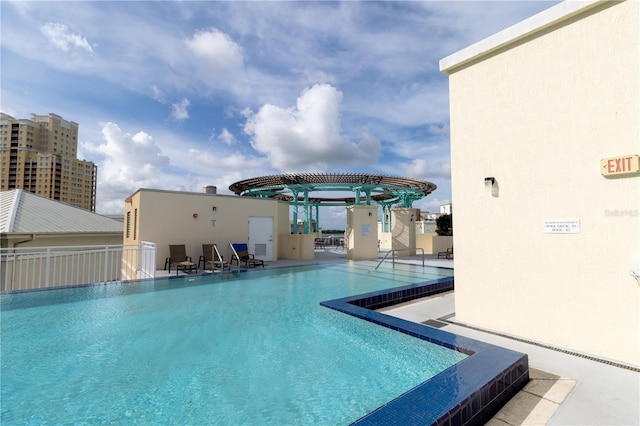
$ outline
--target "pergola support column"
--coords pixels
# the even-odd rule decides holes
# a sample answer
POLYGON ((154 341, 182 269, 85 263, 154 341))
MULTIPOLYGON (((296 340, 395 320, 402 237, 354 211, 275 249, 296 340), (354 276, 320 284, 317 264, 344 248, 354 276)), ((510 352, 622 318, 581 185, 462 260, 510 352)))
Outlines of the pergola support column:
POLYGON ((309 205, 308 190, 304 190, 304 202, 303 209, 304 213, 303 232, 304 234, 308 234, 309 232, 310 212, 309 205))
POLYGON ((293 203, 292 201, 293 209, 293 225, 292 234, 298 234, 298 223, 297 225, 298 217, 298 191, 294 190, 292 190, 293 198, 293 203))

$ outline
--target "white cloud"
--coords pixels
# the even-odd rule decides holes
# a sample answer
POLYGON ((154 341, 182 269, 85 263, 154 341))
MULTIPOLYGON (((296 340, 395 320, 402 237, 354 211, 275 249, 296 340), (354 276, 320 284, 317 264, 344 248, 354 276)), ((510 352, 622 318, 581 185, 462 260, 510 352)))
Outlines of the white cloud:
MULTIPOLYGON (((206 185, 216 185, 218 194, 232 194, 228 187, 235 182, 252 177, 273 174, 273 170, 268 168, 267 159, 236 152, 223 151, 219 149, 208 150, 189 148, 186 155, 182 152, 182 157, 187 165, 181 163, 178 167, 188 171, 189 181, 179 188, 180 190, 193 191, 199 191, 206 185)), ((174 161, 171 166, 175 166, 174 161)), ((179 182, 183 180, 178 178, 179 182)))
POLYGON ((227 172, 253 170, 264 167, 266 160, 256 157, 249 157, 236 153, 220 155, 220 153, 215 153, 193 148, 188 150, 189 159, 191 163, 192 170, 199 171, 203 174, 207 174, 212 170, 227 172))
POLYGON ((190 105, 190 101, 184 97, 180 102, 172 104, 172 111, 171 116, 174 120, 181 121, 185 120, 189 118, 188 108, 190 105))
POLYGON ((212 128, 208 139, 210 142, 221 141, 226 145, 230 146, 236 143, 237 141, 236 137, 226 128, 223 128, 218 134, 217 130, 214 128, 212 128))
POLYGON ((201 96, 210 96, 213 90, 218 90, 233 94, 244 99, 251 99, 256 85, 260 85, 262 79, 256 71, 252 78, 247 77, 247 72, 244 67, 245 59, 243 48, 233 40, 231 36, 215 28, 197 31, 189 38, 182 40, 182 47, 172 71, 176 74, 171 80, 171 84, 175 84, 178 89, 187 89, 201 96), (178 87, 184 84, 184 88, 178 87))
POLYGON ((299 96, 295 107, 283 108, 268 104, 261 107, 257 113, 249 115, 244 130, 252 139, 252 145, 255 150, 267 156, 273 167, 286 171, 307 171, 311 169, 317 171, 325 170, 329 165, 365 165, 373 163, 378 159, 381 147, 379 140, 365 131, 361 132, 359 143, 351 142, 341 134, 340 107, 343 94, 331 85, 321 84, 307 89, 299 96))
POLYGON ((157 101, 161 103, 165 103, 165 99, 164 94, 158 87, 157 85, 153 85, 150 87, 152 94, 152 98, 157 101))
POLYGON ((326 71, 315 69, 305 69, 300 71, 301 77, 302 75, 302 80, 305 84, 309 85, 321 83, 336 84, 337 80, 336 76, 326 72, 326 71))
POLYGON ((232 133, 229 132, 228 129, 224 128, 218 136, 218 138, 228 145, 230 145, 234 143, 235 142, 235 138, 232 133))
POLYGON ((442 135, 446 136, 449 135, 450 131, 450 127, 448 122, 446 122, 438 125, 434 125, 432 124, 428 126, 428 130, 430 134, 437 135, 442 135))
POLYGON ((110 122, 104 125, 102 129, 104 143, 98 145, 84 144, 83 149, 103 157, 98 163, 98 183, 97 202, 101 211, 106 213, 122 211, 124 199, 138 189, 144 187, 157 187, 162 185, 162 170, 170 165, 169 157, 162 155, 160 150, 150 135, 142 131, 133 135, 123 132, 117 124, 110 122))
POLYGON ((89 123, 116 121, 124 128, 144 128, 148 133, 129 134, 113 129, 101 144, 83 146, 82 156, 99 164, 98 208, 104 212, 107 205, 122 210, 122 199, 140 186, 200 191, 202 184, 214 184, 223 190, 231 183, 248 177, 287 171, 321 171, 346 165, 440 182, 439 197, 446 198, 449 185, 448 79, 438 71, 438 60, 551 5, 557 2, 450 2, 76 2, 62 9, 57 2, 2 2, 3 104, 13 106, 17 116, 53 111, 81 124, 82 137, 99 142, 101 127, 89 123), (188 133, 175 134, 176 122, 166 116, 181 120, 197 116, 209 118, 191 121, 188 133), (143 156, 142 167, 128 161, 137 155, 143 156), (234 130, 239 118, 246 134, 234 130), (383 140, 385 161, 378 161, 383 140), (68 85, 77 83, 78 91, 71 93, 68 85))
POLYGON ((244 61, 242 48, 237 44, 226 34, 214 28, 208 31, 200 31, 194 34, 192 38, 185 40, 185 44, 190 51, 199 58, 205 61, 212 69, 234 69, 241 68, 244 61))
POLYGON ((83 49, 92 54, 93 50, 86 38, 76 34, 69 33, 69 29, 67 25, 59 23, 48 22, 41 27, 41 31, 55 47, 66 52, 70 50, 70 47, 83 49))
POLYGON ((102 132, 105 142, 97 147, 97 151, 105 155, 107 159, 104 163, 105 168, 102 173, 106 180, 112 181, 117 180, 127 182, 145 182, 153 178, 154 174, 158 174, 162 168, 168 166, 170 161, 168 157, 163 156, 150 135, 142 131, 133 135, 123 132, 117 124, 109 122, 104 125, 102 132))
MULTIPOLYGON (((329 218, 328 223, 339 223, 346 219, 346 214, 347 212, 345 207, 331 206, 326 209, 329 214, 329 218)), ((321 216, 320 220, 322 225, 322 220, 325 216, 321 216)))
POLYGON ((251 117, 253 115, 253 111, 250 108, 246 107, 248 108, 244 108, 239 112, 240 116, 241 116, 247 119, 251 117))
POLYGON ((372 93, 355 96, 355 100, 348 104, 349 113, 361 114, 373 119, 402 126, 412 126, 423 125, 428 122, 441 122, 448 120, 449 108, 449 98, 446 78, 438 76, 438 79, 424 83, 400 84, 386 84, 372 93), (384 103, 378 100, 384 98, 384 103))
POLYGON ((164 131, 160 128, 154 128, 152 132, 158 138, 151 136, 150 132, 140 131, 134 134, 127 133, 117 124, 111 122, 101 125, 102 142, 98 143, 82 142, 81 147, 82 153, 91 155, 89 160, 96 162, 98 169, 97 212, 104 214, 121 214, 124 207, 124 200, 139 188, 150 188, 182 191, 199 192, 207 185, 216 185, 219 193, 230 193, 228 187, 234 182, 254 176, 272 174, 273 170, 268 168, 267 159, 240 152, 222 151, 223 144, 213 150, 196 148, 196 143, 183 135, 164 131))
POLYGON ((428 162, 428 161, 422 158, 413 159, 410 164, 402 168, 408 176, 414 177, 418 179, 432 179, 436 177, 445 178, 450 178, 450 163, 441 159, 428 162))

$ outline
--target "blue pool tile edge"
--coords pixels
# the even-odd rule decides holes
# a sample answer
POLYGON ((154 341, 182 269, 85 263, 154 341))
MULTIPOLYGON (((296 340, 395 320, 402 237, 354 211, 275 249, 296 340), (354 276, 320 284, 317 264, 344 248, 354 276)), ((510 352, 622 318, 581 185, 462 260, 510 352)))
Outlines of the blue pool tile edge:
POLYGON ((529 381, 529 368, 527 355, 427 326, 387 315, 374 310, 396 304, 453 290, 454 282, 453 276, 432 281, 321 302, 321 305, 436 344, 465 353, 469 356, 455 365, 392 400, 354 422, 356 426, 385 425, 482 425, 492 418, 499 409, 529 381))

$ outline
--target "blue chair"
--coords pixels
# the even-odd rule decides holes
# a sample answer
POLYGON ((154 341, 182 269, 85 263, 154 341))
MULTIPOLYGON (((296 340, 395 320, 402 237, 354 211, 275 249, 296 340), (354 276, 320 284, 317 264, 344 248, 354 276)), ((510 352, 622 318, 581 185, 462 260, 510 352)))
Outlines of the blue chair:
POLYGON ((249 253, 247 244, 243 243, 233 243, 229 245, 231 246, 233 252, 231 262, 236 261, 239 268, 240 262, 244 262, 244 263, 247 268, 251 267, 255 267, 260 264, 264 269, 264 261, 260 259, 255 259, 254 255, 249 253))

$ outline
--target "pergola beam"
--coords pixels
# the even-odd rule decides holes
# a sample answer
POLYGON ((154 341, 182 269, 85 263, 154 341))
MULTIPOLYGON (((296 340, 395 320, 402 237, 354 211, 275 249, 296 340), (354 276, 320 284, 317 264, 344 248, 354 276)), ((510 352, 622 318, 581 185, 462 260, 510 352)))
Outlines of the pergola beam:
MULTIPOLYGON (((392 204, 399 204, 403 207, 412 208, 412 203, 425 197, 437 188, 434 183, 408 178, 373 174, 343 173, 328 174, 314 173, 298 173, 266 176, 248 179, 233 184, 228 188, 237 195, 264 198, 274 198, 288 201, 294 209, 294 226, 297 234, 298 209, 301 201, 304 208, 304 234, 310 232, 310 223, 312 219, 311 207, 316 206, 316 220, 318 224, 319 206, 347 206, 363 202, 367 205, 377 204, 388 210, 392 204), (334 198, 310 197, 311 192, 350 192, 355 193, 355 197, 334 198), (299 193, 304 194, 301 199, 299 193)), ((391 225, 385 222, 383 214, 383 227, 391 225)))

